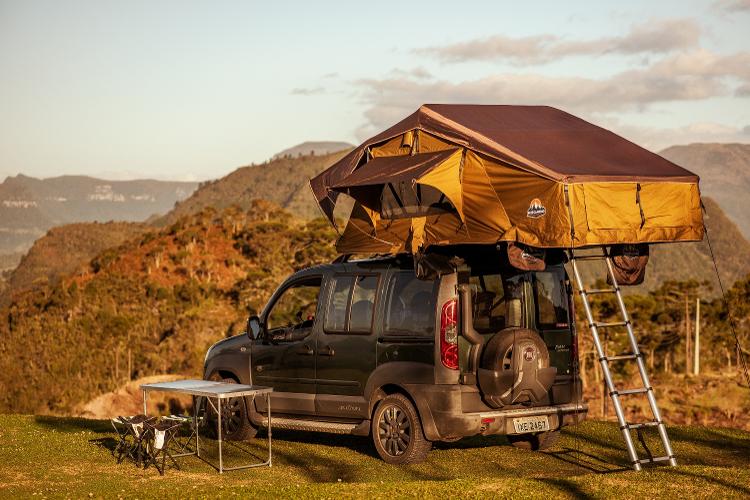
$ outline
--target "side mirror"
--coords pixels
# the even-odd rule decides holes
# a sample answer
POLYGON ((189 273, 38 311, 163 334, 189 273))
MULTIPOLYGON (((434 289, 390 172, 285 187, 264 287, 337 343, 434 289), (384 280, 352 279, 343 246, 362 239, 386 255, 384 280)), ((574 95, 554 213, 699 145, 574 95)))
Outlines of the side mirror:
POLYGON ((259 318, 255 315, 250 316, 247 322, 247 326, 246 333, 250 339, 255 340, 259 338, 262 328, 259 318))

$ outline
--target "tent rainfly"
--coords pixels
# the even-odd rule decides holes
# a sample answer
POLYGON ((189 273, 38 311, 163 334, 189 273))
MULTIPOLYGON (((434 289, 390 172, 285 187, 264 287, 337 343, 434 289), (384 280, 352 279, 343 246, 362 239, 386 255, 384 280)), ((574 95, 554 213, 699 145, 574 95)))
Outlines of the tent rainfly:
POLYGON ((513 241, 540 248, 576 248, 623 243, 654 243, 703 240, 703 225, 697 175, 604 129, 555 108, 543 106, 474 105, 424 105, 408 117, 362 144, 335 164, 311 180, 311 188, 324 214, 335 225, 333 214, 338 195, 343 192, 356 200, 349 221, 336 245, 339 253, 384 253, 413 252, 430 245, 497 243, 501 241, 513 241))

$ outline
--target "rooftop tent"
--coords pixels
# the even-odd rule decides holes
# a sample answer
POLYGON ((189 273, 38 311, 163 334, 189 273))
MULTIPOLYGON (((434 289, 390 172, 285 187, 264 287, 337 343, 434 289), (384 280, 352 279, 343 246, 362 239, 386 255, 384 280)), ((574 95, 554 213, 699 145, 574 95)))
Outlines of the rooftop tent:
POLYGON ((352 215, 336 247, 343 253, 397 252, 434 244, 518 242, 537 247, 582 247, 618 243, 648 243, 702 240, 703 228, 697 175, 606 130, 555 108, 536 106, 424 105, 409 117, 367 141, 310 182, 314 195, 330 222, 339 192, 348 194, 356 200, 352 215))

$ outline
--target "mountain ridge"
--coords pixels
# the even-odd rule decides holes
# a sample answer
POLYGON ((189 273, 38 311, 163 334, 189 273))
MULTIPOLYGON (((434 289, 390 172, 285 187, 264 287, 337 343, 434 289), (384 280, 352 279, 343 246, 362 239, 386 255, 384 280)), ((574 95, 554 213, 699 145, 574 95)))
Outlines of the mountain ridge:
POLYGON ((699 175, 702 195, 715 199, 727 214, 738 226, 745 238, 750 238, 750 209, 747 198, 750 193, 750 144, 740 143, 692 143, 685 145, 675 145, 660 151, 659 154, 671 161, 699 175))
POLYGON ((21 174, 7 177, 0 185, 0 240, 0 253, 10 253, 24 251, 50 228, 69 223, 119 221, 141 222, 156 213, 166 213, 179 201, 189 196, 199 185, 195 182, 164 181, 144 179, 126 181, 99 179, 94 177, 79 175, 65 175, 41 179, 21 174))

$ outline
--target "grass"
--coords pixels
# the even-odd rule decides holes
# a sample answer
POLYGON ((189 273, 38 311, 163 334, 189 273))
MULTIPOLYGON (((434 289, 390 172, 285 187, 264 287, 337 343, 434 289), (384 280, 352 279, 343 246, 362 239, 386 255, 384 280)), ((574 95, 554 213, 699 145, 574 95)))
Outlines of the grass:
MULTIPOLYGON (((274 466, 220 474, 194 457, 178 458, 183 470, 169 469, 163 478, 152 468, 141 470, 131 463, 116 464, 110 452, 115 442, 108 421, 35 416, 0 415, 0 497, 125 497, 321 497, 325 498, 368 497, 523 497, 527 498, 608 497, 649 498, 678 496, 683 498, 750 497, 750 433, 740 430, 679 425, 669 429, 680 465, 676 468, 657 466, 638 473, 626 468, 626 456, 619 431, 614 423, 592 421, 567 429, 556 447, 549 452, 528 452, 510 447, 503 437, 465 439, 451 444, 436 444, 426 463, 405 467, 389 466, 378 459, 368 438, 281 431, 274 431, 274 466)), ((259 459, 263 458, 265 439, 256 439, 244 446, 259 459)), ((214 452, 207 440, 206 453, 214 452)), ((655 442, 653 434, 646 441, 655 442)))

